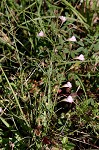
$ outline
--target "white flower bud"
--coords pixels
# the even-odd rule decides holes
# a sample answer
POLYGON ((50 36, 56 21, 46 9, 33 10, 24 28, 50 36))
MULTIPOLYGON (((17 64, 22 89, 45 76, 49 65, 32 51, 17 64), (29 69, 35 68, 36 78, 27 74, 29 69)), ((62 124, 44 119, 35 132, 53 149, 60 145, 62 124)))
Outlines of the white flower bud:
POLYGON ((75 36, 72 36, 72 37, 67 40, 69 41, 76 42, 77 41, 75 36))
POLYGON ((44 37, 45 35, 43 31, 40 31, 37 36, 40 37, 44 37))
POLYGON ((70 103, 73 103, 74 101, 72 97, 73 96, 68 96, 68 97, 62 100, 62 101, 70 103))
POLYGON ((74 59, 77 59, 83 61, 85 60, 84 56, 85 55, 81 54, 79 56, 74 59))
POLYGON ((3 109, 2 111, 2 107, 0 107, 0 113, 2 113, 3 109))
POLYGON ((59 17, 62 22, 62 24, 66 21, 66 17, 63 16, 59 16, 59 17))
POLYGON ((61 87, 65 87, 72 88, 72 84, 69 82, 68 82, 61 87))

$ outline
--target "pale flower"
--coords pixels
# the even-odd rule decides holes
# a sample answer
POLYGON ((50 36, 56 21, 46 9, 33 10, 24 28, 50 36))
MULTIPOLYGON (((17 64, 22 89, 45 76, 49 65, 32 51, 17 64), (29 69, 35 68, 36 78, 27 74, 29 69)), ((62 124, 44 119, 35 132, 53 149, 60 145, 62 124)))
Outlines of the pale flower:
POLYGON ((2 113, 3 109, 2 111, 2 107, 0 107, 0 113, 2 113))
POLYGON ((14 142, 13 144, 10 140, 9 144, 11 148, 12 146, 12 150, 13 150, 14 146, 15 148, 14 142))
POLYGON ((41 31, 36 35, 39 37, 44 37, 45 35, 43 31, 41 31))
POLYGON ((59 17, 62 22, 62 24, 66 21, 66 17, 63 16, 59 16, 59 17))
POLYGON ((69 82, 68 82, 61 87, 65 87, 72 88, 72 84, 69 82))
POLYGON ((79 56, 74 59, 77 59, 83 61, 85 60, 84 56, 85 55, 81 54, 79 56))
POLYGON ((63 99, 62 101, 70 103, 73 103, 74 101, 72 97, 73 96, 68 96, 68 97, 63 99))
POLYGON ((72 37, 67 40, 69 41, 76 42, 77 41, 75 36, 72 36, 72 37))

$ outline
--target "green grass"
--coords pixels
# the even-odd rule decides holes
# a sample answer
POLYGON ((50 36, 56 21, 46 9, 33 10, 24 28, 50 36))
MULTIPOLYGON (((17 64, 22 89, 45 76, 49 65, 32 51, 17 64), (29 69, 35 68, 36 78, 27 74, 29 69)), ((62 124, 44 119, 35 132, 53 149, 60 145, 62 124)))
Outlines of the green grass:
POLYGON ((5 150, 11 149, 20 150, 48 150, 46 149, 56 150, 63 149, 63 150, 93 149, 99 149, 99 110, 99 80, 98 82, 99 74, 99 27, 97 18, 99 11, 99 7, 97 3, 92 3, 91 7, 88 1, 82 2, 80 6, 80 1, 73 0, 69 1, 64 0, 60 1, 42 0, 24 0, 20 1, 8 0, 1 0, 0 3, 0 149, 5 150), (58 94, 60 87, 61 89, 63 81, 72 83, 71 95, 75 95, 73 107, 72 104, 68 103, 60 104, 61 97, 58 94), (76 59, 80 54, 84 55, 85 60, 81 61, 76 59), (65 16, 66 20, 63 24, 59 16, 65 16), (75 36, 76 40, 75 42, 69 41, 72 36, 75 36), (61 107, 59 109, 64 108, 64 112, 56 110, 57 106, 61 107), (43 38, 38 36, 38 35, 42 30, 44 34, 43 38))

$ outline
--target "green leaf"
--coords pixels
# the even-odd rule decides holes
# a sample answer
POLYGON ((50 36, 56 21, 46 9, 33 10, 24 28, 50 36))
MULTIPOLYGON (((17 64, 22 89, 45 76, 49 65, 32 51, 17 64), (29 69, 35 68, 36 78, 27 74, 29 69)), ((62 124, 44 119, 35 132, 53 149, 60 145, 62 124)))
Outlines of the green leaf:
POLYGON ((4 118, 0 117, 1 121, 5 124, 5 126, 9 128, 10 126, 4 118))
POLYGON ((64 53, 70 53, 69 49, 65 48, 64 51, 64 53))
POLYGON ((77 43, 81 46, 84 46, 84 43, 81 41, 80 41, 77 43))
POLYGON ((72 143, 68 143, 67 146, 68 150, 73 150, 75 146, 76 145, 72 143))
POLYGON ((88 104, 92 104, 90 105, 94 106, 94 101, 91 97, 89 100, 88 98, 88 104))
POLYGON ((68 143, 68 137, 63 137, 62 141, 62 144, 66 145, 64 144, 68 143))
POLYGON ((95 51, 99 51, 99 43, 98 41, 95 45, 94 43, 94 49, 95 51))
POLYGON ((80 47, 75 51, 79 52, 83 52, 84 51, 84 47, 80 47))

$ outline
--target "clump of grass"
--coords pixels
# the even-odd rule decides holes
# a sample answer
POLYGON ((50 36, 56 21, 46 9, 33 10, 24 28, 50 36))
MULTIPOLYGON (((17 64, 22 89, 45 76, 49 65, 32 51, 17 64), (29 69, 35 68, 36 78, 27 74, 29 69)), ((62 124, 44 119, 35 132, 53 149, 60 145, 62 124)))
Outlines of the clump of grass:
POLYGON ((22 1, 18 0, 14 1, 6 1, 2 0, 0 3, 0 16, 1 20, 0 29, 0 103, 0 137, 1 149, 52 149, 64 149, 69 150, 73 149, 94 148, 98 149, 98 131, 99 129, 98 125, 99 115, 98 109, 99 89, 98 77, 99 77, 98 69, 99 63, 99 36, 98 34, 99 28, 97 24, 98 18, 93 18, 94 14, 98 14, 98 9, 94 10, 94 3, 89 10, 88 3, 86 3, 86 10, 80 12, 84 5, 80 0, 76 5, 76 1, 45 1, 40 0, 38 1, 25 1, 27 0, 22 1), (73 86, 70 87, 61 87, 63 82, 66 82, 65 86, 68 86, 67 82, 73 86), (91 12, 90 21, 88 23, 88 11, 91 12), (63 88, 64 88, 65 92, 62 92, 63 88), (73 98, 70 101, 69 98, 73 98))

